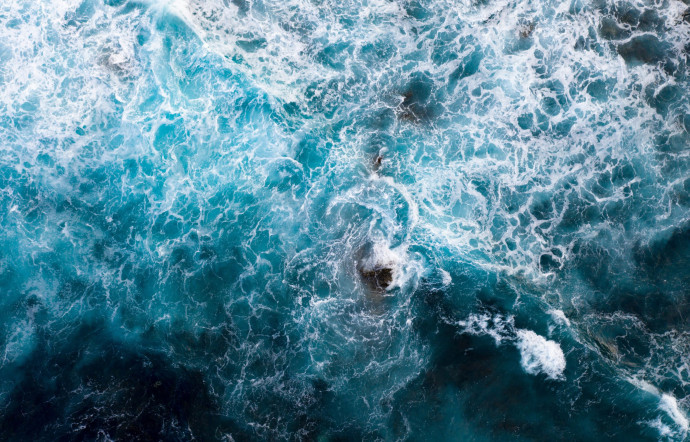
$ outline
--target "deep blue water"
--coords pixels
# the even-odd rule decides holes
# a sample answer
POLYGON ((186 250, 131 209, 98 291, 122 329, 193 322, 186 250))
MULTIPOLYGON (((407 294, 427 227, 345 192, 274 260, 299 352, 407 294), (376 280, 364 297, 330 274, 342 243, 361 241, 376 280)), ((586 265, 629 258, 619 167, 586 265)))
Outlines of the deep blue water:
POLYGON ((690 432, 690 0, 83 0, 3 0, 0 9, 0 440, 231 440, 588 441, 688 440, 690 432))

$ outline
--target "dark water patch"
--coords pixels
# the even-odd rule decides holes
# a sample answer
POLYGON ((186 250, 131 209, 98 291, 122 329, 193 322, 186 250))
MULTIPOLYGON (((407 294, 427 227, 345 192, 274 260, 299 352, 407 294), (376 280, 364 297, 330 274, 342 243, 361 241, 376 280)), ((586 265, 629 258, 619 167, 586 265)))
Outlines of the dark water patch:
POLYGON ((659 90, 654 86, 650 85, 645 90, 646 100, 650 106, 657 110, 658 113, 665 117, 679 105, 679 100, 683 99, 685 90, 677 85, 669 85, 665 86, 659 90))
MULTIPOLYGON (((233 326, 235 321, 222 311, 214 311, 208 307, 204 309, 208 314, 209 318, 208 322, 214 326, 204 327, 198 326, 195 330, 190 330, 182 319, 178 318, 161 325, 155 323, 142 333, 142 340, 154 348, 162 341, 166 343, 169 358, 178 361, 184 361, 191 366, 199 368, 207 368, 210 360, 214 364, 224 365, 226 370, 234 369, 230 363, 231 368, 227 368, 224 358, 231 349, 237 349, 240 345, 237 328, 233 326)), ((210 377, 209 382, 213 383, 213 390, 218 394, 225 390, 225 386, 214 377, 210 377)))
POLYGON ((680 288, 690 282, 690 276, 683 272, 678 272, 690 263, 690 225, 686 224, 672 230, 667 234, 647 245, 640 245, 636 248, 635 255, 635 259, 638 265, 650 276, 661 281, 677 281, 680 288))
POLYGON ((525 113, 527 114, 522 114, 518 117, 517 121, 520 128, 524 130, 528 130, 532 128, 534 121, 534 115, 531 113, 525 113))
POLYGON ((545 220, 550 219, 553 215, 553 204, 551 199, 551 195, 547 194, 539 194, 532 197, 534 198, 532 204, 530 208, 530 212, 536 219, 541 220, 545 220))
POLYGON ((287 378, 281 380, 275 385, 275 389, 264 389, 253 394, 249 394, 244 405, 249 421, 259 423, 255 430, 256 437, 267 440, 316 440, 318 436, 333 435, 337 438, 338 433, 347 427, 345 434, 359 434, 358 428, 338 418, 337 410, 334 396, 330 391, 327 382, 321 379, 316 379, 305 381, 287 378), (287 415, 291 418, 289 422, 284 422, 287 415), (283 428, 279 431, 272 430, 283 428))
MULTIPOLYGON (((659 13, 660 8, 663 11, 664 6, 644 6, 639 9, 637 5, 627 2, 606 2, 605 6, 602 6, 601 9, 605 16, 602 20, 601 27, 606 28, 612 26, 623 30, 629 34, 630 31, 637 31, 640 33, 653 33, 661 36, 666 30, 666 19, 663 15, 659 13)), ((613 35, 608 39, 615 40, 619 40, 618 30, 612 29, 613 35)), ((606 33, 602 33, 603 38, 607 38, 606 33)))
POLYGON ((188 370, 167 360, 165 356, 147 351, 137 351, 110 340, 99 325, 92 324, 79 327, 59 341, 47 346, 45 341, 23 366, 23 379, 9 396, 0 419, 0 433, 5 440, 92 440, 105 437, 130 440, 175 440, 193 438, 208 440, 220 440, 225 432, 241 437, 242 433, 231 420, 223 418, 218 414, 219 408, 207 389, 201 373, 188 370))
POLYGON ((587 93, 591 96, 596 100, 600 102, 605 102, 609 99, 609 95, 615 86, 615 80, 606 80, 598 79, 591 82, 587 87, 587 93))
POLYGON ((252 53, 256 52, 261 49, 265 49, 267 45, 266 39, 262 37, 254 38, 254 39, 250 38, 245 40, 239 40, 236 42, 237 46, 241 49, 246 52, 252 53))
POLYGON ((622 316, 612 316, 603 318, 587 317, 583 322, 585 326, 586 334, 595 344, 604 357, 627 368, 640 368, 651 354, 652 349, 644 329, 640 329, 634 318, 622 316))
MULTIPOLYGON (((490 336, 479 336, 463 333, 447 322, 441 322, 433 329, 434 357, 429 367, 395 396, 391 418, 396 437, 417 438, 438 440, 470 437, 474 440, 528 440, 565 439, 586 440, 606 433, 611 440, 623 440, 632 437, 642 440, 655 440, 656 435, 642 432, 637 422, 647 414, 645 407, 635 404, 633 387, 622 390, 604 377, 604 373, 592 373, 580 378, 579 392, 573 392, 570 384, 546 379, 543 375, 530 376, 521 369, 519 351, 508 342, 498 346, 490 336), (609 398, 601 396, 601 391, 609 388, 626 393, 629 399, 617 398, 631 407, 620 410, 609 398), (452 425, 433 425, 451 419, 452 425)), ((572 367, 565 375, 578 377, 580 368, 572 367)))
MULTIPOLYGON (((60 286, 57 292, 57 295, 60 300, 71 305, 83 301, 88 305, 93 306, 100 304, 104 299, 104 288, 99 284, 95 284, 80 278, 70 278, 63 282, 60 286)), ((62 274, 63 277, 67 275, 62 274)))
MULTIPOLYGON (((250 4, 249 0, 230 0, 230 3, 234 5, 238 10, 241 15, 246 15, 247 13, 250 9, 250 4)), ((226 1, 227 3, 227 0, 223 0, 226 1)))
POLYGON ((422 73, 418 73, 413 75, 401 97, 402 101, 396 110, 398 118, 402 121, 418 124, 427 122, 436 116, 436 111, 434 107, 433 96, 434 81, 427 75, 422 73))
POLYGON ((539 260, 539 264, 541 271, 546 272, 550 272, 554 271, 559 270, 563 267, 563 262, 562 260, 563 256, 562 252, 558 249, 554 248, 547 252, 542 254, 539 260))
POLYGON ((577 243, 573 248, 573 253, 576 257, 573 264, 577 269, 581 277, 599 291, 606 292, 610 291, 615 283, 616 273, 623 270, 614 265, 614 259, 605 247, 601 246, 594 242, 587 243, 577 243))
POLYGON ((671 199, 674 204, 678 204, 686 207, 690 207, 690 178, 683 180, 682 184, 678 184, 673 187, 673 191, 671 195, 671 199))
POLYGON ((667 155, 666 157, 668 161, 664 168, 666 170, 673 169, 677 169, 682 166, 678 161, 677 154, 687 151, 690 147, 690 136, 686 133, 677 133, 673 134, 668 134, 658 137, 655 141, 655 148, 657 151, 667 155))
POLYGON ((465 56, 456 69, 449 75, 448 84, 451 92, 455 90, 456 86, 460 80, 476 74, 479 70, 482 61, 484 57, 484 53, 478 45, 469 55, 465 56))
POLYGON ((431 11, 427 8, 425 6, 423 1, 415 0, 403 0, 404 9, 407 16, 419 21, 422 21, 429 18, 431 15, 431 11))
POLYGON ((576 50, 583 51, 592 51, 600 55, 604 55, 604 49, 602 45, 598 42, 596 31, 594 28, 591 28, 589 32, 586 36, 580 36, 576 41, 574 47, 576 50))
POLYGON ((641 11, 629 3, 625 2, 615 3, 614 2, 613 13, 617 19, 620 23, 629 25, 635 27, 639 24, 640 19, 641 11))
POLYGON ((371 43, 366 43, 362 46, 357 55, 359 59, 369 67, 377 66, 381 66, 392 59, 398 52, 398 48, 390 42, 382 38, 371 43))
POLYGON ((146 195, 138 194, 132 194, 119 205, 113 208, 111 218, 112 222, 108 223, 106 217, 101 218, 101 223, 105 226, 104 230, 108 232, 111 237, 121 245, 125 245, 130 243, 135 239, 141 228, 140 220, 147 215, 151 205, 149 199, 146 195))
POLYGON ((634 37, 629 41, 618 46, 618 53, 629 63, 634 65, 639 63, 652 64, 663 62, 668 59, 670 46, 666 42, 662 42, 657 36, 647 34, 634 37))
POLYGON ((559 224, 560 234, 567 234, 575 231, 580 227, 587 224, 593 225, 597 225, 603 220, 600 208, 591 196, 586 195, 584 196, 569 194, 566 199, 568 204, 563 213, 559 224))
POLYGON ((665 18, 660 17, 657 11, 653 9, 645 9, 639 17, 639 21, 637 26, 637 30, 645 32, 653 32, 660 33, 664 31, 665 25, 665 18))
MULTIPOLYGON (((690 315, 690 301, 686 288, 690 282, 684 269, 690 262, 690 237, 687 226, 674 230, 667 236, 663 236, 649 244, 636 244, 628 253, 613 246, 612 239, 602 235, 594 241, 576 243, 572 251, 572 257, 561 270, 565 276, 574 271, 580 281, 584 281, 592 291, 576 296, 579 314, 622 315, 629 315, 639 321, 643 328, 641 332, 662 334, 672 331, 684 331, 688 329, 686 318, 690 315)), ((609 342, 603 336, 604 342, 609 342)))
POLYGON ((614 19, 609 17, 606 17, 602 19, 599 29, 599 34, 604 38, 608 40, 621 40, 629 38, 631 34, 631 30, 620 26, 614 19))

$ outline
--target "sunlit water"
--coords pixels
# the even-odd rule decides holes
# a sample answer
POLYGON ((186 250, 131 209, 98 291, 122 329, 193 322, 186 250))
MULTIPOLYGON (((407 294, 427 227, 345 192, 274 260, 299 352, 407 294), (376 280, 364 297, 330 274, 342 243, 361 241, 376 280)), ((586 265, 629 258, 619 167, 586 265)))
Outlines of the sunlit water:
POLYGON ((0 7, 0 439, 7 440, 556 440, 686 440, 690 435, 690 0, 515 0, 84 0, 4 0, 0 7))

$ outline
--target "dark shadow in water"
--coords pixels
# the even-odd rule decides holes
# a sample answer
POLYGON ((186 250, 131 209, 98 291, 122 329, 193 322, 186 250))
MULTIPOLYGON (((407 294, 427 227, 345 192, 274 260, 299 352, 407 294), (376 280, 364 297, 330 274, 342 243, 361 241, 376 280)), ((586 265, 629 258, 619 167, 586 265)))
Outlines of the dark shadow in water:
POLYGON ((399 120, 419 124, 427 122, 435 117, 436 113, 433 107, 433 93, 433 80, 425 74, 418 73, 413 75, 411 80, 406 89, 402 94, 403 99, 396 112, 399 120))
POLYGON ((608 40, 622 40, 626 39, 630 37, 631 33, 630 29, 627 29, 619 25, 616 20, 610 17, 604 17, 601 21, 599 32, 602 37, 608 40))
MULTIPOLYGON (((543 374, 532 375, 525 373, 520 363, 520 353, 510 340, 497 346, 493 338, 487 335, 474 335, 463 333, 448 297, 453 295, 440 290, 423 289, 414 296, 418 311, 413 325, 420 337, 430 343, 432 354, 429 364, 421 374, 396 393, 393 400, 390 424, 395 438, 439 440, 474 438, 480 440, 590 440, 606 433, 608 440, 656 440, 655 430, 648 431, 638 424, 657 405, 653 397, 648 404, 635 396, 635 387, 615 381, 605 369, 592 371, 583 376, 581 364, 568 363, 565 381, 550 380, 543 374), (619 391, 615 406, 601 395, 601 391, 619 391)), ((493 302, 494 306, 482 307, 486 303, 481 302, 471 310, 492 317, 505 315, 501 302, 493 302)), ((485 293, 481 298, 491 299, 485 293)), ((497 285, 494 290, 504 290, 497 285)), ((516 324, 523 321, 516 317, 516 324)), ((502 296, 495 292, 494 298, 502 296)))
POLYGON ((219 407, 208 391, 202 374, 171 363, 164 355, 147 351, 138 352, 108 338, 100 325, 85 325, 69 335, 68 340, 50 346, 46 339, 23 368, 23 378, 11 394, 0 418, 0 440, 95 440, 106 436, 116 440, 220 440, 224 433, 242 438, 243 432, 230 420, 219 416, 219 407))
POLYGON ((642 321, 651 333, 664 333, 673 329, 690 331, 690 326, 687 320, 690 316, 690 294, 686 291, 690 283, 690 277, 686 270, 690 264, 690 226, 686 225, 675 229, 667 238, 661 238, 649 244, 638 244, 632 249, 633 261, 629 266, 622 262, 606 248, 593 242, 576 244, 573 250, 573 257, 568 264, 566 271, 574 272, 592 288, 593 292, 585 298, 587 307, 582 312, 612 314, 620 312, 634 315, 642 321))
MULTIPOLYGON (((648 7, 639 9, 633 4, 626 2, 614 2, 610 4, 601 1, 595 8, 599 9, 602 14, 602 18, 598 28, 599 36, 606 40, 613 42, 618 52, 628 64, 660 64, 667 73, 674 76, 683 75, 683 69, 677 65, 671 45, 663 40, 663 35, 667 31, 666 16, 660 15, 655 8, 648 7)), ((682 25, 683 16, 681 16, 679 25, 682 25)))
POLYGON ((669 56, 668 52, 669 48, 668 44, 659 40, 655 35, 645 34, 633 38, 629 41, 618 46, 618 52, 624 58, 626 62, 635 64, 636 63, 655 64, 666 60, 669 56))

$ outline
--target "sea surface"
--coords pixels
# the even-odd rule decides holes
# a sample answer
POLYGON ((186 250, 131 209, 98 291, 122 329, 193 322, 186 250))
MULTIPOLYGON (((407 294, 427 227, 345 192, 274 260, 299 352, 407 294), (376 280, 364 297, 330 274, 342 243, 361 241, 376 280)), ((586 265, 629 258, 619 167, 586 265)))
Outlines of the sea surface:
POLYGON ((0 440, 7 441, 278 441, 649 441, 690 440, 690 0, 1 0, 0 5, 0 440))

